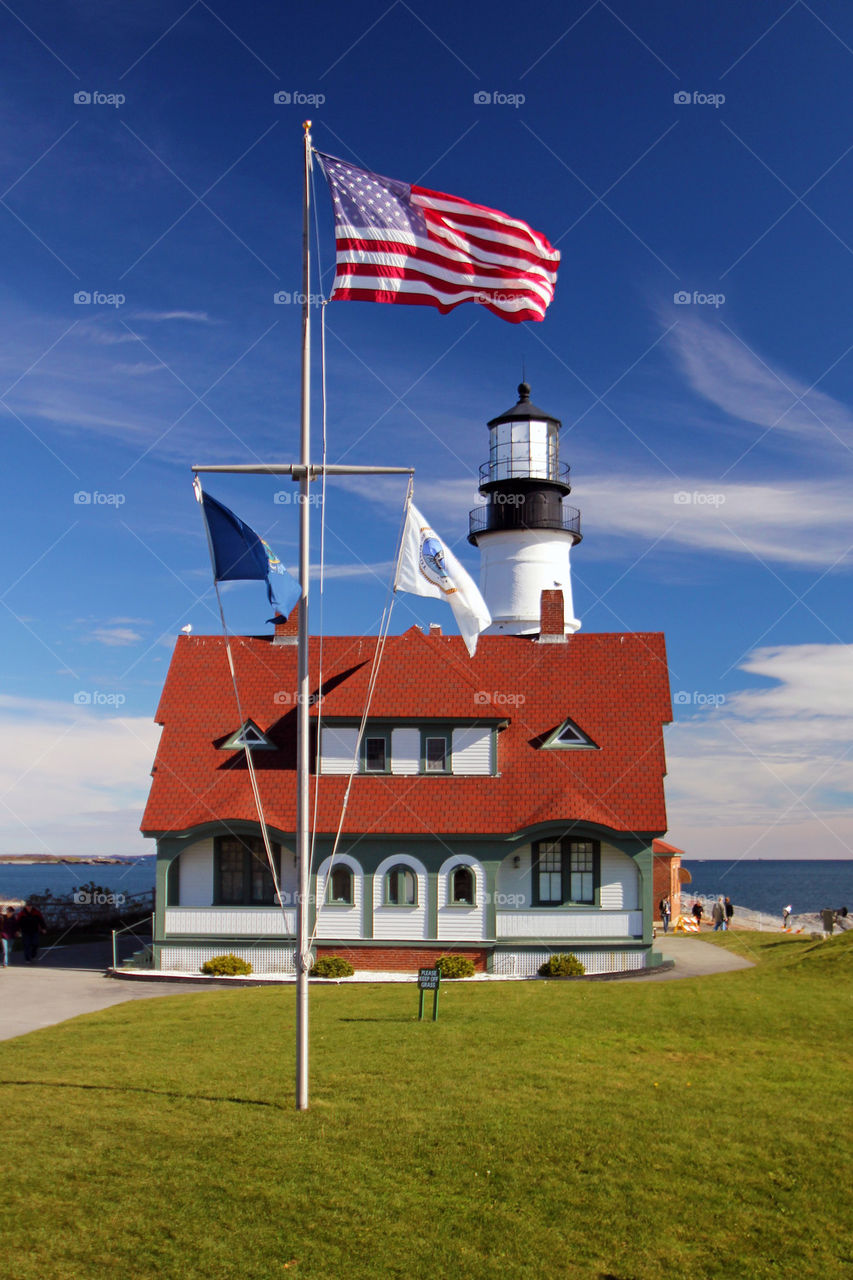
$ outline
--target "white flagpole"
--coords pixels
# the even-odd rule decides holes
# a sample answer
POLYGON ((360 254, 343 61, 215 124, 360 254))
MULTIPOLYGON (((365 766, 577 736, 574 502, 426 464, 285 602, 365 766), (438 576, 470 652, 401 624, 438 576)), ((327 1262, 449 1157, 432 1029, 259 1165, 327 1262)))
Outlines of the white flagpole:
POLYGON ((300 511, 299 578, 301 593, 298 610, 297 782, 297 820, 296 845, 298 881, 296 966, 297 970, 296 1051, 296 1105, 298 1110, 307 1110, 309 1105, 309 920, 310 856, 309 749, 310 741, 309 706, 310 684, 309 661, 309 614, 308 610, 310 559, 309 551, 310 415, 310 263, 309 216, 311 156, 311 121, 304 121, 304 149, 303 260, 301 447, 300 511))

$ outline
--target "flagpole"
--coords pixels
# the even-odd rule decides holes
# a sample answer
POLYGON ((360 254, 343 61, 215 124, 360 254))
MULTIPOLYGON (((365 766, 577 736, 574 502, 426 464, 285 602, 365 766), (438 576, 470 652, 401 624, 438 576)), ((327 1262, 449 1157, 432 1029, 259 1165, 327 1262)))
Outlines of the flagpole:
POLYGON ((297 782, 297 817, 296 848, 298 881, 296 966, 297 970, 296 1049, 296 1108, 307 1111, 309 1104, 309 961, 308 952, 309 930, 310 847, 309 752, 309 588, 310 566, 309 544, 310 426, 310 259, 309 214, 311 154, 311 120, 303 123, 304 137, 304 167, 302 309, 302 379, 300 464, 305 468, 299 479, 300 505, 299 577, 301 591, 298 613, 297 782))

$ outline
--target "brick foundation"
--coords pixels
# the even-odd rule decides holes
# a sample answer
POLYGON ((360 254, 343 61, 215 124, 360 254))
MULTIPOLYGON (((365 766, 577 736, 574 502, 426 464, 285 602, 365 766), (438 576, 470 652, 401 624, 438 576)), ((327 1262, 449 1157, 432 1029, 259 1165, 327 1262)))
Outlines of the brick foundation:
POLYGON ((450 945, 443 947, 419 947, 369 946, 350 944, 341 946, 317 946, 317 956, 339 956, 349 961, 357 971, 415 972, 422 967, 434 967, 440 957, 447 954, 462 954, 473 961, 476 972, 487 972, 487 958, 490 953, 489 948, 463 948, 450 945))

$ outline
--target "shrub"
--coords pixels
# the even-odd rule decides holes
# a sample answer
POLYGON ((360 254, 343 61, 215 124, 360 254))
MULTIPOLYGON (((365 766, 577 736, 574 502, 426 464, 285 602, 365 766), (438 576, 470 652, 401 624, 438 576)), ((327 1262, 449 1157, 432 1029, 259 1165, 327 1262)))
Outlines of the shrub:
POLYGON ((207 975, 224 977, 231 976, 249 976, 252 972, 252 964, 231 953, 215 956, 201 965, 201 972, 207 975))
POLYGON ((475 972, 474 962, 467 956, 456 954, 448 954, 439 958, 437 966, 440 970, 442 979, 455 979, 471 977, 475 972))
POLYGON ((548 960, 539 967, 539 975, 545 977, 577 977, 585 975, 585 967, 573 953, 557 953, 551 955, 548 960))
POLYGON ((310 977, 332 978, 351 977, 355 971, 351 963, 341 956, 323 956, 318 959, 310 971, 310 977))

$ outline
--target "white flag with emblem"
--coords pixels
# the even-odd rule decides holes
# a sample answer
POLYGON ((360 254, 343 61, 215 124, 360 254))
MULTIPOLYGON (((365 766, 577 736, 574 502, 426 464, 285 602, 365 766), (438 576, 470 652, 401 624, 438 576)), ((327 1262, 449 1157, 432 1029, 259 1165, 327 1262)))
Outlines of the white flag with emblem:
POLYGON ((394 590, 407 591, 421 596, 446 600, 452 610, 470 656, 474 656, 479 635, 492 623, 490 613, 474 581, 414 505, 409 503, 394 590))

